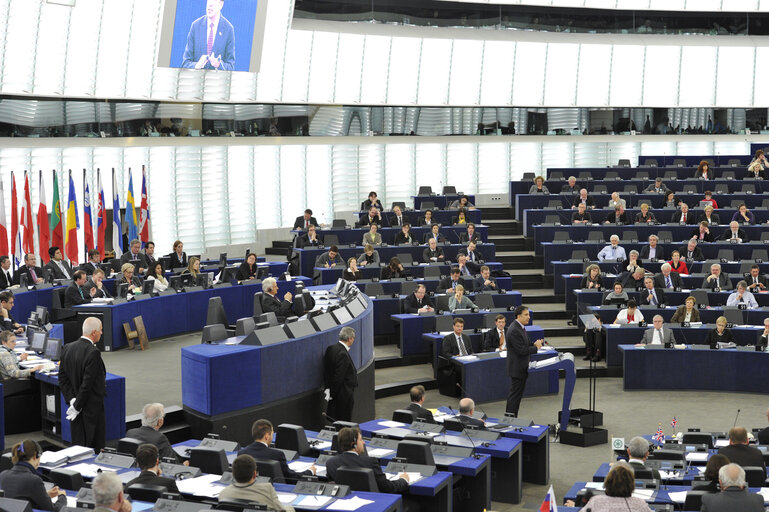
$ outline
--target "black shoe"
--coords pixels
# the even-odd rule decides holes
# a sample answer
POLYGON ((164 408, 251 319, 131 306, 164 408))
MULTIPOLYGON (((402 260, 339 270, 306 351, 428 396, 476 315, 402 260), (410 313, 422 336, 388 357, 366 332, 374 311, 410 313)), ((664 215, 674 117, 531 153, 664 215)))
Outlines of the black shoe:
POLYGON ((591 360, 592 356, 593 355, 589 352, 588 351, 582 359, 586 361, 589 360, 591 360))

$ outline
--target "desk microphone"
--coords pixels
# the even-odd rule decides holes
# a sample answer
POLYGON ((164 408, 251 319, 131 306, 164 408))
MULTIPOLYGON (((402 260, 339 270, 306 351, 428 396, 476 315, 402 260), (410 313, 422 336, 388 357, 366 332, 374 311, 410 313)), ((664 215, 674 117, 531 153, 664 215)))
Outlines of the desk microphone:
POLYGON ((321 415, 332 423, 336 423, 335 422, 339 420, 337 420, 332 417, 331 417, 324 412, 322 412, 321 415))
MULTIPOLYGON (((469 396, 468 394, 460 384, 461 383, 456 383, 456 387, 460 389, 465 395, 465 396, 469 396)), ((478 406, 478 407, 484 415, 485 416, 488 418, 488 416, 483 408, 479 405, 478 406)))
POLYGON ((732 429, 733 428, 737 425, 736 424, 737 420, 740 413, 740 409, 738 407, 737 411, 733 425, 732 429))

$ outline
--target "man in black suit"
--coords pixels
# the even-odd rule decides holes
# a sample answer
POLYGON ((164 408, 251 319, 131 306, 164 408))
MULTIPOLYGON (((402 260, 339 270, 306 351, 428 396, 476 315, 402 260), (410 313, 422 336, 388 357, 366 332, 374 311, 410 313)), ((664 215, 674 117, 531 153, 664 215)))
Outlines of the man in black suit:
POLYGON ((407 219, 403 216, 400 206, 395 205, 392 210, 393 214, 390 219, 390 227, 401 227, 409 223, 407 219))
POLYGON ((721 237, 721 240, 736 240, 736 243, 748 243, 749 241, 745 231, 739 227, 739 223, 736 221, 731 221, 728 228, 721 237))
POLYGON ((153 241, 149 241, 145 243, 144 250, 144 259, 148 269, 151 271, 154 270, 154 266, 158 261, 154 256, 155 245, 153 241))
POLYGON ((642 247, 641 252, 639 257, 642 261, 657 260, 665 260, 664 249, 658 244, 659 238, 653 234, 648 237, 649 244, 642 247))
POLYGON ((59 382, 62 393, 69 407, 66 412, 66 417, 71 421, 71 443, 91 447, 98 454, 105 445, 105 425, 104 400, 106 392, 106 370, 99 351, 95 344, 100 340, 102 333, 102 322, 96 317, 87 317, 83 323, 81 339, 63 346, 59 372, 59 382))
POLYGON ((490 270, 488 266, 484 265, 480 267, 480 274, 482 275, 475 280, 474 289, 476 292, 485 291, 497 291, 498 289, 495 278, 490 275, 490 270))
POLYGON ((484 421, 473 417, 474 411, 474 401, 467 397, 460 400, 459 405, 459 415, 456 417, 463 425, 476 427, 481 429, 485 428, 485 423, 484 421))
POLYGON ((165 458, 174 458, 179 464, 181 461, 176 453, 172 448, 168 439, 160 430, 164 424, 164 406, 160 403, 149 403, 144 406, 142 410, 141 427, 134 428, 127 431, 125 437, 135 439, 155 446, 160 457, 165 458))
POLYGON ((83 304, 90 303, 96 292, 96 288, 91 288, 84 291, 83 287, 86 283, 87 276, 84 271, 80 270, 74 271, 73 282, 69 285, 65 291, 64 304, 64 308, 70 308, 73 306, 83 304))
POLYGON ((293 308, 293 297, 290 292, 286 292, 282 301, 277 297, 278 291, 278 286, 277 282, 274 278, 270 277, 262 280, 262 287, 263 291, 262 298, 262 308, 264 313, 274 312, 279 323, 284 323, 287 317, 292 315, 293 308))
POLYGON ((358 386, 357 371, 349 351, 355 340, 355 331, 350 327, 343 327, 339 334, 339 342, 332 345, 327 348, 324 355, 324 384, 326 392, 326 400, 329 400, 327 411, 328 416, 334 420, 345 421, 351 421, 354 402, 354 389, 358 386))
POLYGON ((609 214, 606 219, 604 223, 609 224, 625 225, 629 224, 627 214, 624 208, 620 203, 615 207, 615 211, 609 214))
POLYGON ((718 453, 726 456, 730 461, 743 467, 755 466, 763 468, 765 473, 766 469, 762 452, 758 449, 749 445, 747 430, 743 427, 737 426, 729 430, 729 445, 719 448, 718 453))
POLYGON ((466 261, 468 265, 472 272, 478 272, 484 260, 483 254, 477 250, 477 244, 474 242, 469 242, 466 248, 463 248, 458 251, 458 254, 464 254, 466 257, 466 261))
POLYGON ((595 208, 595 203, 593 198, 588 196, 587 189, 583 188, 579 190, 579 194, 574 200, 573 204, 572 209, 576 209, 580 203, 583 203, 587 209, 591 209, 595 208))
POLYGON ((27 253, 24 258, 24 265, 20 266, 15 275, 18 282, 20 275, 27 275, 27 283, 31 285, 45 282, 44 281, 44 273, 41 267, 36 266, 36 255, 33 253, 27 253))
POLYGON ((96 269, 83 287, 84 294, 86 293, 93 298, 111 298, 111 295, 103 284, 104 272, 102 269, 96 269), (91 289, 96 288, 96 291, 91 296, 91 289))
POLYGON ((100 254, 98 249, 92 249, 88 251, 88 261, 80 265, 79 269, 83 271, 88 275, 92 275, 95 270, 100 268, 100 254))
POLYGON ((56 246, 52 246, 48 252, 51 259, 46 267, 53 276, 53 278, 63 280, 68 279, 72 279, 73 272, 71 266, 67 261, 63 260, 63 256, 61 250, 56 246))
POLYGON ((531 344, 524 327, 529 324, 530 316, 528 308, 524 306, 518 306, 515 310, 515 319, 506 334, 507 364, 508 373, 511 378, 511 386, 506 405, 506 412, 517 415, 528 375, 528 370, 530 355, 536 354, 545 341, 542 338, 531 344))
POLYGON ((437 241, 433 238, 428 238, 428 247, 423 252, 423 263, 437 262, 441 262, 445 260, 445 256, 442 248, 437 246, 437 241))
POLYGON ((302 472, 296 472, 290 469, 287 463, 285 454, 280 450, 270 447, 272 441, 274 430, 272 423, 268 420, 264 419, 260 419, 253 422, 251 431, 253 442, 239 451, 238 456, 246 454, 257 460, 262 459, 267 460, 271 460, 279 462, 283 475, 287 479, 294 481, 298 480, 303 476, 316 475, 316 470, 315 464, 311 465, 309 469, 302 472))
POLYGON ((147 269, 147 265, 144 258, 144 254, 141 253, 141 243, 139 239, 134 239, 130 241, 129 251, 123 253, 120 259, 121 265, 129 262, 133 260, 139 260, 139 266, 138 273, 143 273, 147 269))
POLYGON ((671 222, 675 224, 692 225, 696 223, 696 215, 693 213, 688 211, 688 205, 682 202, 680 206, 680 210, 673 213, 672 217, 671 222))
POLYGON ((378 489, 374 490, 383 493, 403 493, 408 489, 409 479, 407 473, 401 473, 397 480, 390 480, 384 475, 377 459, 364 455, 365 445, 359 428, 343 427, 338 434, 338 442, 341 453, 329 459, 326 464, 327 473, 331 480, 336 480, 337 471, 340 467, 359 468, 367 468, 372 470, 378 489))
POLYGON ((629 441, 627 450, 628 458, 628 462, 634 470, 650 470, 654 479, 660 482, 660 474, 658 469, 653 469, 646 466, 646 461, 649 454, 649 442, 642 437, 636 436, 629 441))
POLYGON ((707 221, 701 221, 696 229, 694 229, 689 238, 695 238, 699 243, 706 242, 713 242, 714 240, 707 221))
POLYGON ((766 277, 760 274, 760 267, 756 264, 752 264, 750 272, 750 276, 745 279, 748 285, 748 290, 754 293, 766 290, 768 284, 766 277))
POLYGON ((409 410, 413 412, 416 419, 420 421, 425 421, 430 423, 434 423, 432 412, 424 407, 425 397, 425 388, 421 384, 410 388, 410 398, 411 402, 407 408, 409 410))
POLYGON ((377 224, 380 228, 383 222, 380 211, 376 207, 372 206, 369 210, 368 214, 364 214, 359 220, 358 225, 359 227, 368 226, 372 224, 377 224))
POLYGON ((567 181, 567 184, 562 187, 561 192, 563 194, 570 194, 575 195, 579 194, 580 189, 576 182, 576 177, 570 176, 567 181))
POLYGON ((464 322, 463 318, 455 318, 453 321, 453 333, 444 337, 442 341, 442 355, 446 360, 450 360, 453 356, 464 356, 474 354, 469 336, 463 334, 464 322))
POLYGON ((672 272, 672 267, 667 262, 661 266, 661 272, 654 277, 654 286, 658 288, 675 290, 677 288, 683 288, 683 281, 678 272, 672 272))
POLYGON ((678 248, 678 251, 681 258, 688 263, 696 261, 704 261, 705 257, 701 250, 698 246, 698 242, 696 239, 692 238, 684 245, 678 248))
POLYGON ((506 350, 505 336, 506 320, 505 315, 498 314, 495 318, 495 326, 486 332, 483 339, 483 351, 488 352, 501 351, 506 350))
POLYGON ((644 289, 641 290, 640 297, 641 305, 649 305, 659 307, 666 304, 665 291, 661 288, 655 287, 654 279, 650 276, 644 279, 644 289))
POLYGON ((721 271, 721 264, 715 263, 711 265, 710 274, 705 277, 700 287, 700 288, 713 290, 717 288, 720 289, 731 289, 729 277, 727 273, 721 271))
POLYGON ((322 245, 321 241, 317 234, 316 226, 311 224, 305 233, 299 237, 297 245, 301 248, 310 247, 318 247, 322 245))
POLYGON ((141 471, 138 476, 127 483, 126 487, 136 484, 148 485, 165 487, 167 491, 175 493, 179 492, 174 478, 161 476, 159 452, 157 447, 149 442, 138 446, 135 457, 137 464, 141 471))
POLYGON ((431 225, 431 231, 424 235, 423 243, 429 243, 429 239, 435 239, 437 243, 442 243, 446 241, 445 237, 440 231, 440 225, 436 223, 431 225))
POLYGON ((466 231, 459 234, 459 244, 466 244, 472 241, 477 243, 480 241, 480 237, 479 233, 475 231, 475 227, 474 223, 468 223, 466 231))
POLYGON ((433 311, 433 307, 429 298, 425 296, 426 292, 426 288, 424 284, 419 284, 413 293, 404 299, 404 313, 415 314, 433 311))
POLYGON ((306 209, 303 216, 297 217, 293 226, 293 230, 307 230, 310 225, 318 226, 317 220, 313 215, 312 209, 306 209))
POLYGON ((17 334, 24 332, 24 328, 11 316, 11 309, 13 308, 15 300, 13 293, 9 290, 0 292, 0 330, 6 330, 11 331, 17 334))
MULTIPOLYGON (((769 444, 769 427, 766 427, 758 432, 757 438, 760 445, 765 445, 769 444)), ((769 319, 765 319, 764 324, 765 322, 765 330, 762 336, 767 336, 769 333, 769 319)), ((766 414, 769 421, 769 408, 766 414)), ((766 344, 763 345, 766 346, 766 344)))
POLYGON ((439 283, 437 290, 440 292, 444 292, 451 295, 455 293, 454 290, 457 285, 461 285, 465 288, 465 280, 460 275, 460 270, 457 266, 453 266, 450 273, 450 277, 446 277, 442 279, 439 283))
POLYGON ((0 256, 0 289, 4 289, 8 288, 14 284, 17 284, 10 270, 11 262, 10 258, 7 256, 0 256))

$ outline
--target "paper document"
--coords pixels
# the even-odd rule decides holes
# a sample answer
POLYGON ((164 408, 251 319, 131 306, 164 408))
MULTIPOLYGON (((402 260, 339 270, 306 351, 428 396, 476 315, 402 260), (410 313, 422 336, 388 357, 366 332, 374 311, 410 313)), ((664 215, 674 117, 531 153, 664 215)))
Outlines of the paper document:
POLYGON ((763 498, 765 503, 769 501, 769 488, 765 487, 761 487, 757 494, 760 494, 763 498))
POLYGON ((277 493, 279 501, 283 504, 289 504, 294 501, 297 497, 297 494, 289 493, 277 493))
POLYGON ((92 448, 75 445, 68 448, 55 452, 49 451, 44 451, 41 456, 40 461, 40 465, 53 465, 62 464, 69 461, 74 461, 95 456, 92 448))
POLYGON ((378 422, 382 425, 391 428, 397 428, 406 426, 406 424, 401 422, 387 420, 385 421, 378 422))
POLYGON ((478 357, 474 355, 467 355, 465 356, 455 356, 456 360, 468 362, 469 361, 473 361, 478 359, 478 357))
POLYGON ((507 356, 507 351, 505 350, 499 352, 499 357, 502 358, 506 358, 507 356))
POLYGON ((659 470, 660 475, 662 479, 668 479, 677 478, 680 476, 679 472, 675 471, 671 471, 659 470))
POLYGON ((318 439, 314 441, 311 445, 311 447, 315 449, 320 451, 325 450, 331 447, 331 441, 327 441, 318 439))
POLYGON ((646 501, 651 500, 655 492, 655 489, 637 489, 632 492, 632 497, 640 498, 646 501))
POLYGON ((374 500, 368 500, 355 496, 349 499, 339 499, 327 507, 326 510, 351 511, 356 510, 361 507, 367 505, 374 503, 374 500))
POLYGON ((692 462, 696 462, 700 461, 703 462, 707 461, 709 454, 708 452, 690 452, 686 454, 686 460, 692 462))
POLYGON ((301 508, 308 507, 321 507, 325 505, 334 498, 327 496, 323 496, 305 495, 296 505, 301 508))
POLYGON ((586 482, 585 487, 587 489, 594 489, 603 490, 603 482, 586 482))
POLYGON ((685 503, 687 492, 688 491, 681 491, 677 492, 669 492, 668 494, 670 498, 674 503, 678 503, 682 504, 685 503))
POLYGON ((220 485, 214 486, 213 484, 221 479, 221 475, 213 474, 207 474, 198 477, 187 479, 177 481, 177 487, 181 493, 201 496, 218 497, 218 492, 214 493, 212 487, 218 487, 219 492, 225 487, 220 485))
POLYGON ((717 439, 715 442, 715 446, 716 448, 726 446, 730 445, 729 444, 729 440, 727 439, 717 439))
POLYGON ((395 451, 390 449, 382 448, 374 448, 372 449, 367 449, 368 456, 377 458, 386 456, 395 453, 395 451))
POLYGON ((99 472, 110 471, 114 472, 118 468, 113 468, 102 466, 95 464, 83 463, 79 463, 66 468, 80 473, 82 476, 90 478, 95 478, 99 472))
POLYGON ((75 496, 67 496, 67 507, 72 509, 77 508, 77 497, 75 496))
MULTIPOLYGON (((411 484, 415 483, 423 478, 421 474, 417 472, 406 472, 409 478, 408 482, 411 484)), ((389 481, 394 481, 400 479, 400 473, 385 473, 389 481)))
POLYGON ((297 461, 293 461, 288 463, 288 467, 293 471, 298 472, 303 472, 307 470, 312 466, 312 462, 297 461))

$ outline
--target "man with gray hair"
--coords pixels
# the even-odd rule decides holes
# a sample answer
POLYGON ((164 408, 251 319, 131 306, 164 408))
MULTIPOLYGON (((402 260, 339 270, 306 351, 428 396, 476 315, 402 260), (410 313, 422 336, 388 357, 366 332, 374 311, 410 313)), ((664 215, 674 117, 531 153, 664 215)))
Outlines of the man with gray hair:
POLYGON ((274 278, 270 277, 262 280, 262 308, 265 313, 274 312, 279 323, 285 323, 286 317, 291 316, 293 306, 292 295, 289 291, 285 293, 282 302, 277 296, 279 290, 277 282, 274 278))
POLYGON ((93 482, 92 487, 95 504, 94 512, 107 512, 111 511, 118 512, 131 512, 132 508, 131 502, 125 496, 123 490, 123 484, 118 475, 112 471, 99 472, 93 482))
POLYGON ((629 441, 627 449, 628 457, 628 461, 630 465, 635 471, 642 470, 651 471, 652 478, 660 482, 660 474, 657 469, 649 468, 645 465, 645 463, 649 454, 649 442, 642 437, 636 436, 629 441))
POLYGON ((619 239, 618 235, 614 234, 610 238, 610 245, 605 247, 598 253, 597 257, 599 261, 612 260, 616 260, 620 259, 623 260, 627 259, 625 249, 619 246, 619 239))
POLYGON ((672 266, 668 263, 664 263, 660 268, 661 272, 655 276, 655 287, 666 289, 670 289, 683 288, 683 282, 678 272, 672 272, 672 266))
POLYGON ((120 260, 122 264, 128 263, 133 260, 139 260, 138 273, 143 273, 148 267, 146 260, 145 255, 141 253, 141 241, 137 239, 130 240, 129 250, 122 255, 120 260))
POLYGON ((104 409, 104 400, 106 393, 106 370, 99 350, 95 345, 102 337, 102 324, 98 317, 87 317, 83 323, 81 339, 65 345, 62 351, 59 374, 59 382, 62 394, 69 405, 66 416, 71 423, 71 443, 91 447, 98 454, 105 445, 106 425, 104 409))
POLYGON ((730 512, 734 511, 747 512, 764 512, 764 500, 761 495, 749 493, 747 487, 745 479, 745 471, 738 464, 730 463, 721 467, 718 472, 721 493, 707 494, 703 495, 701 511, 706 512, 730 512))
POLYGON ((474 411, 474 401, 470 398, 467 397, 460 400, 459 405, 459 414, 456 418, 464 425, 468 425, 480 428, 486 427, 484 421, 473 417, 474 411))
POLYGON ((729 289, 729 275, 721 271, 721 264, 715 263, 710 266, 710 274, 704 278, 701 288, 714 290, 715 289, 729 289))
POLYGON ((182 462, 172 448, 168 439, 160 430, 164 424, 164 418, 165 414, 163 404, 159 403, 149 403, 144 406, 142 410, 141 427, 131 429, 127 431, 125 437, 135 439, 147 444, 151 444, 157 447, 160 458, 173 458, 178 464, 182 462))
POLYGON ((731 293, 727 300, 726 306, 737 306, 744 304, 747 309, 754 309, 758 307, 758 305, 753 293, 747 290, 747 284, 745 280, 742 280, 738 282, 735 292, 731 293))
POLYGON ((329 401, 327 415, 331 421, 351 421, 354 402, 354 390, 358 386, 357 371, 349 351, 355 341, 355 331, 350 327, 343 327, 339 334, 339 342, 328 347, 324 355, 324 374, 325 398, 329 401))

